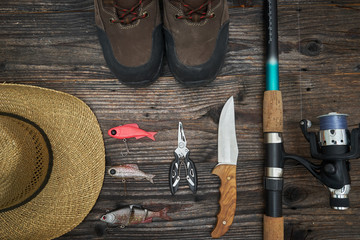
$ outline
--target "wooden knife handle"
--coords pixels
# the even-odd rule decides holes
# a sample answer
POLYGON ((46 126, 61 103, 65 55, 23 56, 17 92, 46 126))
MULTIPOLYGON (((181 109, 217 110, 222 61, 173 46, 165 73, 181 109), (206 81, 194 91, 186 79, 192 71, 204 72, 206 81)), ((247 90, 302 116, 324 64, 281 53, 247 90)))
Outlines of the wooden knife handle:
POLYGON ((221 185, 219 189, 220 193, 220 198, 219 202, 220 206, 220 210, 217 216, 217 222, 216 226, 210 235, 214 238, 218 238, 225 234, 228 230, 232 223, 234 218, 236 207, 236 199, 237 195, 236 186, 236 165, 228 165, 222 164, 224 165, 218 165, 213 169, 212 174, 218 175, 221 180, 221 185))
POLYGON ((284 218, 282 217, 271 217, 264 215, 264 219, 263 222, 264 226, 263 239, 266 240, 283 240, 284 238, 284 218))

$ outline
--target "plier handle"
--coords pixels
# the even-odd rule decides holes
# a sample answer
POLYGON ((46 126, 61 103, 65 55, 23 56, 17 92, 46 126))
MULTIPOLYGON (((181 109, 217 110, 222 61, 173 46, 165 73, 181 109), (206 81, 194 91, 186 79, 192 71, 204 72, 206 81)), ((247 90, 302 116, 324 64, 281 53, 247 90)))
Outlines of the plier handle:
POLYGON ((185 166, 186 181, 187 180, 190 190, 195 194, 197 190, 197 173, 195 165, 193 161, 189 158, 190 152, 186 146, 187 142, 184 133, 183 126, 181 122, 179 122, 178 137, 178 146, 174 152, 175 158, 171 164, 169 174, 169 180, 170 190, 173 196, 176 193, 179 187, 180 179, 181 179, 180 174, 181 165, 185 166))

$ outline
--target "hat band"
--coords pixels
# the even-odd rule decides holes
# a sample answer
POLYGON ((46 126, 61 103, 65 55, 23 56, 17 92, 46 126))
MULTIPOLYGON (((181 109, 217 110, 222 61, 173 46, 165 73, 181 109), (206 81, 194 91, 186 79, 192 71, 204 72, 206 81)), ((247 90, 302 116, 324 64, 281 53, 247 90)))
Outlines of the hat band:
POLYGON ((53 153, 50 142, 49 138, 41 127, 32 121, 28 119, 18 115, 10 113, 4 112, 0 112, 0 116, 4 116, 14 118, 18 120, 22 121, 30 125, 36 129, 43 139, 46 145, 46 150, 47 148, 49 158, 48 161, 48 167, 45 178, 44 179, 40 186, 29 196, 19 203, 16 204, 8 207, 3 208, 5 209, 0 209, 0 213, 15 209, 27 203, 37 196, 44 188, 48 182, 49 179, 52 171, 53 163, 53 153))

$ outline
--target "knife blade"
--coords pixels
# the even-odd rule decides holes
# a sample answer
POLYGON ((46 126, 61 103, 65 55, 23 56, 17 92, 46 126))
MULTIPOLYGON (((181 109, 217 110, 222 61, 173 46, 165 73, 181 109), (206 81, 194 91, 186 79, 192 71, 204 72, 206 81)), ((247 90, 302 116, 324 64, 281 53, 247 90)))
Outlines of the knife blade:
POLYGON ((237 193, 236 188, 236 167, 238 155, 238 149, 236 137, 234 102, 233 97, 230 97, 225 104, 221 112, 220 116, 218 134, 218 163, 213 170, 212 173, 218 176, 221 180, 221 185, 219 189, 221 195, 219 200, 220 210, 217 216, 217 223, 211 234, 212 238, 218 238, 224 235, 230 227, 234 219, 236 207, 236 197, 237 193))

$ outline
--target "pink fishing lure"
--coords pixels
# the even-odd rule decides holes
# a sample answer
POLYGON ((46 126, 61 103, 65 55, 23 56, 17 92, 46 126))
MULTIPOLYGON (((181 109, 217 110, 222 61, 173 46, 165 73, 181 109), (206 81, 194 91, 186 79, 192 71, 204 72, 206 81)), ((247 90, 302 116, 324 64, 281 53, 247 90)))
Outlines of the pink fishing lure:
POLYGON ((135 123, 131 123, 133 124, 128 124, 112 128, 108 131, 108 135, 111 137, 119 139, 123 139, 134 138, 139 139, 145 137, 147 137, 155 141, 154 135, 158 132, 147 132, 144 130, 140 129, 138 125, 135 123))

